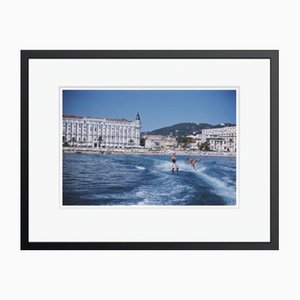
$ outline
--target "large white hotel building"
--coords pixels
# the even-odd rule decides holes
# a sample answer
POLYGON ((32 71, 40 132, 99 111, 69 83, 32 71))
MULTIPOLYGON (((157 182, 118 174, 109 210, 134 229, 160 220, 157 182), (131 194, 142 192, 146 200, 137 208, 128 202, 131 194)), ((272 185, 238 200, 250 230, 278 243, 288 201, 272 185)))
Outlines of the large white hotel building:
POLYGON ((135 120, 102 118, 95 118, 72 115, 63 115, 63 145, 65 146, 97 148, 115 148, 136 147, 140 147, 140 140, 141 122, 139 113, 138 113, 135 120))
POLYGON ((210 148, 212 151, 231 152, 236 152, 237 148, 236 127, 237 126, 231 126, 229 127, 225 127, 209 129, 203 129, 202 131, 202 135, 201 135, 204 140, 205 141, 209 142, 210 148))

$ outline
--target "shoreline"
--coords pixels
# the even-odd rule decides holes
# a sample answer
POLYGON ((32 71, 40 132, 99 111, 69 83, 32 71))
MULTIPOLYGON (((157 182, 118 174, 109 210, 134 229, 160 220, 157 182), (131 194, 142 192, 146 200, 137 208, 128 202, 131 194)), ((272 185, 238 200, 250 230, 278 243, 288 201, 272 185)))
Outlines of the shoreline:
POLYGON ((172 150, 156 150, 124 149, 121 150, 117 149, 109 149, 111 150, 105 149, 102 150, 96 149, 70 148, 63 148, 63 153, 90 154, 116 155, 159 155, 170 156, 175 152, 177 156, 209 156, 232 157, 236 157, 236 153, 227 152, 199 151, 172 150))

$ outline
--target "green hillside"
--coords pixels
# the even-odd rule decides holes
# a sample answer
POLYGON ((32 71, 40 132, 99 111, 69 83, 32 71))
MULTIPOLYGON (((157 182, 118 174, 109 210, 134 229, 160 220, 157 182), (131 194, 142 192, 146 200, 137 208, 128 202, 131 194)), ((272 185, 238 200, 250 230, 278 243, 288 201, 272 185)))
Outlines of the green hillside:
POLYGON ((204 129, 215 128, 219 128, 227 126, 235 126, 235 124, 227 123, 223 124, 213 125, 205 123, 180 123, 174 125, 157 129, 150 132, 144 132, 144 134, 166 135, 181 136, 185 136, 195 134, 200 134, 203 128, 204 129))

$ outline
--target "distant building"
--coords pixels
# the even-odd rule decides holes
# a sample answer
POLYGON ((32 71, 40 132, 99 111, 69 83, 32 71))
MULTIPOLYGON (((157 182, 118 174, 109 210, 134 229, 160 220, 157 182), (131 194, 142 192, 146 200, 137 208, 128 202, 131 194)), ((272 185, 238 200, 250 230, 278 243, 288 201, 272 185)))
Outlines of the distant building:
POLYGON ((172 136, 164 136, 162 140, 162 147, 165 148, 173 148, 177 147, 177 142, 176 137, 172 136))
POLYGON ((204 134, 198 134, 195 136, 195 140, 196 138, 200 144, 206 142, 206 140, 207 136, 204 134))
POLYGON ((236 142, 236 126, 232 126, 230 127, 225 127, 210 129, 204 129, 202 130, 201 141, 205 141, 209 142, 210 150, 214 151, 223 152, 236 152, 237 143, 236 142))
POLYGON ((63 144, 66 146, 99 148, 115 148, 136 147, 140 147, 140 141, 141 121, 139 113, 138 113, 135 120, 131 121, 126 119, 94 118, 71 115, 63 115, 63 144))
POLYGON ((162 148, 162 144, 163 136, 161 135, 146 135, 144 136, 145 142, 145 148, 152 149, 157 149, 162 148))
POLYGON ((175 137, 171 136, 153 135, 146 135, 144 136, 145 142, 145 148, 152 149, 168 148, 172 148, 177 147, 177 142, 175 137))
POLYGON ((194 150, 198 150, 200 145, 201 145, 202 141, 199 134, 195 135, 190 135, 186 136, 186 137, 191 139, 191 143, 189 144, 189 148, 194 150))

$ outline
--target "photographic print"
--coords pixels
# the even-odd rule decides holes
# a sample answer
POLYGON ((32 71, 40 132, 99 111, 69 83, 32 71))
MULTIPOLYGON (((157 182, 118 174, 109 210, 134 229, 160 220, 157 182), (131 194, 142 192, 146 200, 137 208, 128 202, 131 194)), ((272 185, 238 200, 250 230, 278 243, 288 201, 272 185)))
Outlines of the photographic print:
POLYGON ((66 206, 81 206, 85 205, 106 206, 237 206, 237 89, 62 89, 62 143, 63 157, 62 204, 66 206))
POLYGON ((279 243, 278 170, 279 56, 277 50, 21 50, 21 250, 278 250, 279 243))

